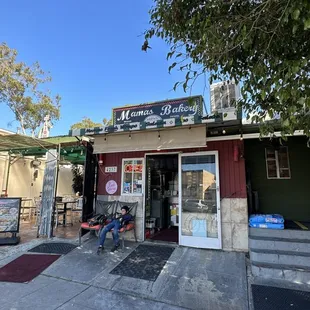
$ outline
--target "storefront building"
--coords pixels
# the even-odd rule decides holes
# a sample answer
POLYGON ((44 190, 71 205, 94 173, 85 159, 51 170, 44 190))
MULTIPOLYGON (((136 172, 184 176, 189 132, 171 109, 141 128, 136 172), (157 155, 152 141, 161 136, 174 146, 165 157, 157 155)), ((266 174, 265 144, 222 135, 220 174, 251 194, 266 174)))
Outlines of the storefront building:
POLYGON ((71 135, 88 135, 94 138, 94 152, 98 157, 97 200, 116 200, 139 203, 136 218, 136 225, 138 240, 143 241, 147 239, 178 243, 183 246, 218 249, 233 251, 248 251, 248 217, 245 168, 243 157, 243 139, 217 141, 217 137, 209 138, 206 133, 211 130, 224 132, 231 126, 238 126, 241 122, 237 119, 226 119, 228 114, 203 115, 203 99, 199 96, 117 109, 113 110, 113 126, 75 131, 70 132, 71 135))

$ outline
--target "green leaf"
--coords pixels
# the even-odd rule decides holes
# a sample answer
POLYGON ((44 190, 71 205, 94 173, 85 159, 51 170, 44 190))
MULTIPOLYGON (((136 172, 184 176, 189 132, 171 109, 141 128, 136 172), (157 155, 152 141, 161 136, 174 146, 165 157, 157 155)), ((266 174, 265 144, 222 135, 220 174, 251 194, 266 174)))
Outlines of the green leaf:
POLYGON ((173 88, 173 89, 175 92, 177 87, 180 83, 180 82, 176 82, 173 88))
POLYGON ((301 97, 298 101, 298 102, 300 105, 304 105, 304 104, 306 100, 304 97, 301 97))
POLYGON ((174 52, 173 50, 172 52, 170 52, 168 53, 166 58, 167 60, 173 56, 174 52))
POLYGON ((247 32, 247 28, 245 24, 242 28, 242 36, 245 37, 247 32))
POLYGON ((283 124, 283 127, 289 127, 290 123, 291 122, 287 119, 285 120, 284 120, 282 124, 283 124))
POLYGON ((193 106, 195 103, 194 99, 193 98, 189 98, 188 101, 189 106, 193 106))
POLYGON ((300 14, 300 11, 301 10, 297 9, 293 12, 293 16, 292 14, 294 20, 297 20, 298 19, 300 14))
POLYGON ((183 84, 183 90, 186 94, 187 86, 187 82, 186 80, 183 84))
POLYGON ((308 30, 310 27, 310 18, 305 21, 304 22, 304 30, 308 30))
POLYGON ((170 74, 170 71, 178 64, 175 62, 170 66, 169 67, 168 71, 170 74))

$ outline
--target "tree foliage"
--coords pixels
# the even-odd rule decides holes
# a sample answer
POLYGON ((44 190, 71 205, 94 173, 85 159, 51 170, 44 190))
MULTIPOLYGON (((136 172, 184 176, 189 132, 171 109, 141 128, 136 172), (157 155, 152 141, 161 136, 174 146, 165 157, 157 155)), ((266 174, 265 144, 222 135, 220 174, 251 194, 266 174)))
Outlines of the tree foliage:
MULTIPOLYGON (((181 84, 185 92, 199 76, 208 73, 211 83, 216 80, 235 79, 241 86, 242 97, 239 103, 253 122, 262 124, 266 117, 277 118, 283 129, 283 134, 291 134, 296 130, 303 130, 310 138, 310 88, 309 84, 310 70, 310 0, 200 0, 154 0, 154 5, 150 12, 150 27, 145 33, 145 40, 142 49, 149 46, 149 40, 154 36, 162 38, 171 46, 167 58, 174 59, 168 70, 176 68, 184 72, 184 81, 176 83, 174 88, 181 84)), ((262 131, 272 132, 275 128, 271 123, 262 127, 262 131)))
POLYGON ((75 194, 78 193, 82 194, 83 192, 83 179, 84 181, 83 167, 80 165, 72 165, 71 171, 73 176, 72 181, 73 181, 72 188, 75 194))
POLYGON ((71 126, 71 130, 74 129, 78 129, 93 128, 97 127, 108 126, 112 124, 112 120, 109 120, 105 118, 103 119, 102 123, 97 123, 93 121, 89 118, 87 117, 85 117, 82 119, 83 120, 72 125, 71 126))
POLYGON ((104 118, 103 121, 103 125, 106 126, 111 126, 112 124, 112 119, 110 119, 104 118))
POLYGON ((42 70, 38 62, 29 67, 25 63, 17 61, 17 51, 8 47, 4 42, 0 46, 0 102, 6 104, 14 114, 16 119, 19 123, 23 133, 26 134, 27 129, 34 135, 43 121, 43 119, 46 115, 50 115, 51 121, 60 119, 60 96, 58 95, 52 98, 50 91, 45 89, 43 91, 43 85, 47 82, 51 81, 51 77, 42 70))

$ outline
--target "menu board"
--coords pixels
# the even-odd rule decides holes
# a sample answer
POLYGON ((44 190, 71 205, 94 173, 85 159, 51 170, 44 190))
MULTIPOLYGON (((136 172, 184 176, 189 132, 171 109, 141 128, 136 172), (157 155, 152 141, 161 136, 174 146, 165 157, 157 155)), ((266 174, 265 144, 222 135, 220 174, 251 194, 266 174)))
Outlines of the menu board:
POLYGON ((17 233, 19 230, 20 213, 21 207, 21 198, 0 198, 0 233, 5 233, 9 232, 13 233, 17 233))
POLYGON ((57 150, 48 150, 47 159, 45 169, 43 183, 42 198, 42 202, 40 218, 39 234, 48 237, 52 237, 52 218, 54 202, 56 186, 57 172, 57 155, 58 157, 57 150))

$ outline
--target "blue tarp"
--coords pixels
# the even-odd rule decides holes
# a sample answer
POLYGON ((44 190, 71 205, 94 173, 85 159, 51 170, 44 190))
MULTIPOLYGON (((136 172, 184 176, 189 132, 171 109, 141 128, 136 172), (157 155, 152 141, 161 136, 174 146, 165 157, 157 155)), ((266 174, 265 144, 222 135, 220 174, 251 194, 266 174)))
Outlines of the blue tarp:
POLYGON ((284 222, 284 217, 278 214, 253 214, 255 215, 251 215, 249 221, 251 223, 266 223, 283 224, 284 222))
POLYGON ((255 228, 259 228, 276 229, 284 229, 284 224, 282 223, 250 223, 249 226, 255 228))

